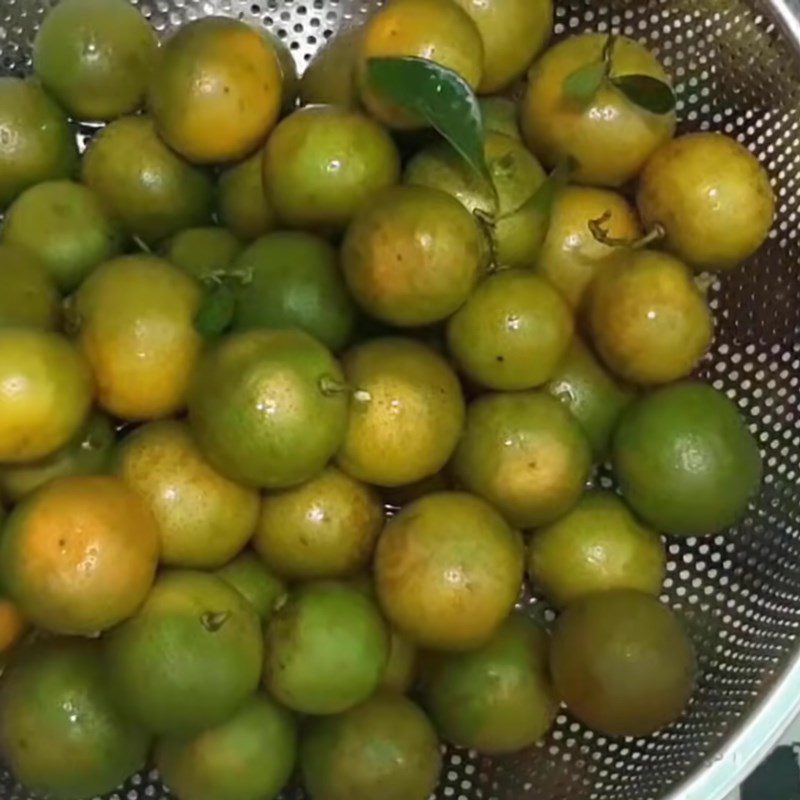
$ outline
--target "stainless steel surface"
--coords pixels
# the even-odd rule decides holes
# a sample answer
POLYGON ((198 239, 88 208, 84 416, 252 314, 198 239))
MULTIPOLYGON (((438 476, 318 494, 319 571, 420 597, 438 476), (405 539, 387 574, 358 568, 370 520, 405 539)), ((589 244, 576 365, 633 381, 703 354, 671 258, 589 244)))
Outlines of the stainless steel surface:
MULTIPOLYGON (((670 563, 664 598, 684 615, 700 654, 702 673, 696 696, 681 722, 648 739, 614 740, 592 733, 563 713, 546 743, 512 758, 489 760, 465 751, 449 750, 437 798, 457 800, 720 800, 757 762, 800 708, 800 281, 800 248, 797 240, 800 163, 800 0, 617 0, 569 0, 558 5, 556 36, 587 30, 618 30, 642 40, 658 53, 675 80, 683 129, 717 129, 737 137, 755 152, 770 172, 777 192, 779 212, 772 237, 754 261, 711 288, 718 329, 713 351, 703 366, 702 375, 736 400, 762 445, 766 469, 764 492, 741 525, 723 535, 669 543, 670 563)), ((142 0, 139 5, 163 36, 190 18, 212 13, 236 16, 271 28, 289 42, 298 64, 303 65, 334 31, 367 15, 379 0, 142 0)), ((39 0, 0 0, 0 58, 2 72, 24 73, 28 67, 30 40, 49 3, 39 0)), ((156 774, 136 776, 112 798, 134 800, 164 796, 156 774)), ((6 775, 0 778, 0 800, 22 800, 26 793, 6 775)), ((535 615, 549 616, 549 611, 533 597, 525 601, 535 615)))

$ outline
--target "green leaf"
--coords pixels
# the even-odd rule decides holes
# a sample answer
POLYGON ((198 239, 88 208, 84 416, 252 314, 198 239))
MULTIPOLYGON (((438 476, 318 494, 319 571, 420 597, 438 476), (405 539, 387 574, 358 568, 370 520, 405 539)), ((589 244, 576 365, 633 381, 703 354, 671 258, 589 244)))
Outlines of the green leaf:
POLYGON ((563 84, 563 92, 566 98, 585 107, 590 103, 603 84, 607 76, 607 65, 602 62, 594 62, 579 68, 568 75, 563 84))
POLYGON ((558 164, 547 178, 539 187, 536 192, 526 204, 526 206, 532 207, 539 213, 549 218, 552 212, 552 208, 556 197, 559 191, 566 186, 578 166, 578 162, 573 157, 569 156, 558 164))
POLYGON ((208 289, 194 320, 195 329, 204 336, 210 338, 218 336, 225 332, 232 323, 235 311, 235 301, 234 294, 226 283, 218 283, 208 289))
POLYGON ((456 73, 429 60, 412 57, 370 59, 367 64, 367 79, 373 90, 384 98, 421 117, 440 133, 471 167, 492 186, 491 178, 484 157, 484 134, 482 116, 476 96, 468 84, 456 73))
POLYGON ((675 109, 676 99, 673 91, 669 85, 658 79, 648 75, 627 75, 613 77, 610 82, 632 102, 644 109, 654 114, 663 115, 670 113, 675 109))

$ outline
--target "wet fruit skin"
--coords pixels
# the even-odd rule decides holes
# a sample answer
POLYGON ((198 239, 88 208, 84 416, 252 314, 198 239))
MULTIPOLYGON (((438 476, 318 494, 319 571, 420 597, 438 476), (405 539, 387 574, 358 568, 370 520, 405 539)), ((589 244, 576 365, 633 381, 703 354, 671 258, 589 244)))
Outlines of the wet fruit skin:
POLYGON ((481 35, 485 54, 483 75, 478 90, 481 94, 491 94, 501 91, 520 78, 533 60, 543 49, 551 35, 553 23, 553 8, 551 0, 460 0, 455 0, 475 21, 481 35))
POLYGON ((754 253, 767 237, 775 215, 775 201, 768 175, 756 157, 734 139, 717 133, 696 133, 682 136, 659 149, 649 161, 640 178, 637 194, 637 204, 644 223, 648 228, 659 224, 665 232, 664 246, 698 270, 728 270, 734 268, 754 253))
POLYGON ((149 730, 160 735, 187 736, 223 723, 235 713, 255 691, 258 685, 263 654, 263 640, 259 618, 255 610, 239 593, 220 578, 211 574, 186 570, 174 570, 161 573, 149 595, 136 614, 106 635, 103 661, 108 684, 119 706, 131 720, 137 720, 149 730))
POLYGON ((745 514, 749 500, 759 492, 762 476, 762 464, 758 444, 739 415, 737 407, 724 395, 709 386, 696 381, 684 381, 659 390, 633 404, 624 414, 615 434, 612 453, 615 472, 625 499, 639 516, 661 531, 678 536, 700 536, 714 533, 734 524, 745 514))
POLYGON ((278 493, 271 493, 264 496, 253 542, 255 549, 275 573, 291 580, 305 580, 352 577, 367 567, 384 521, 381 503, 376 493, 369 487, 351 478, 334 467, 329 467, 306 484, 278 493))
POLYGON ((444 192, 423 187, 399 186, 385 191, 376 197, 356 215, 347 231, 342 250, 342 268, 349 288, 356 302, 369 314, 382 321, 398 327, 411 327, 427 325, 447 318, 462 305, 477 282, 482 263, 483 243, 482 234, 472 216, 459 202, 444 192))
POLYGON ((232 329, 242 331, 261 328, 276 329, 300 328, 333 350, 338 351, 351 340, 356 319, 356 308, 346 289, 339 267, 338 253, 332 245, 314 234, 297 231, 276 231, 256 240, 233 262, 233 271, 240 276, 234 287, 237 302, 232 329))
POLYGON ((0 284, 4 288, 0 300, 0 328, 11 327, 29 327, 50 330, 56 327, 60 317, 60 296, 53 282, 40 259, 25 249, 2 242, 0 246, 0 284))
POLYGON ((156 122, 157 129, 168 145, 194 163, 220 163, 244 158, 263 142, 277 121, 282 100, 282 68, 271 41, 243 22, 225 17, 205 17, 184 25, 162 48, 160 60, 151 78, 147 98, 148 109, 156 122))
POLYGON ((711 345, 713 334, 713 319, 705 298, 694 283, 692 273, 682 262, 667 254, 655 251, 640 251, 621 255, 618 263, 606 268, 592 284, 586 306, 586 321, 592 343, 607 366, 622 379, 641 385, 665 384, 686 376, 696 367, 711 345))
POLYGON ((134 613, 149 591, 154 578, 158 556, 159 539, 156 521, 136 495, 115 477, 65 477, 52 482, 17 506, 6 524, 0 546, 0 578, 5 589, 32 623, 50 632, 74 635, 91 635, 116 625, 134 613))
POLYGON ((139 237, 149 245, 153 245, 186 228, 210 223, 213 200, 213 183, 208 173, 183 161, 158 138, 152 120, 146 116, 124 117, 109 124, 93 138, 82 160, 81 180, 96 192, 129 235, 139 237))
POLYGON ((549 394, 562 402, 580 424, 592 447, 593 453, 597 460, 604 458, 609 449, 613 432, 624 410, 634 399, 636 395, 633 389, 617 381, 601 364, 579 337, 575 337, 569 351, 558 367, 553 377, 544 388, 549 394))
POLYGON ((273 697, 287 707, 305 714, 338 714, 366 700, 377 689, 388 655, 388 632, 375 603, 361 592, 345 583, 333 581, 316 581, 299 586, 272 618, 266 630, 264 682, 273 697))
POLYGON ((388 522, 379 541, 374 565, 376 589, 383 610, 390 622, 413 642, 424 648, 446 651, 466 651, 481 646, 489 639, 513 607, 521 585, 523 552, 521 538, 489 504, 476 497, 461 492, 442 492, 429 495, 407 506, 388 522))
POLYGON ((466 427, 452 462, 453 474, 462 486, 494 504, 512 524, 526 529, 550 523, 568 511, 580 498, 591 467, 590 445, 578 423, 560 402, 541 392, 527 392, 486 394, 473 401, 468 409, 466 427))
POLYGON ((258 517, 259 497, 257 492, 233 483, 213 469, 198 450, 186 423, 163 419, 138 428, 121 442, 115 455, 114 471, 146 504, 158 522, 161 546, 160 559, 162 564, 187 568, 210 569, 222 567, 242 550, 254 531, 258 517))
POLYGON ((48 91, 78 120, 106 121, 137 110, 142 105, 149 76, 158 52, 158 41, 155 32, 137 9, 122 0, 65 0, 47 14, 35 38, 33 54, 34 72, 48 91))
POLYGON ((154 760, 165 782, 184 800, 273 800, 289 780, 295 763, 297 744, 297 724, 293 716, 264 693, 259 691, 235 715, 221 725, 189 738, 164 738, 156 743, 154 760))
POLYGON ((373 800, 379 796, 382 800, 426 800, 435 789, 441 768, 441 757, 435 731, 422 711, 409 700, 389 692, 380 692, 362 704, 336 717, 313 720, 305 732, 301 745, 301 769, 303 780, 312 800, 373 800))
POLYGON ((617 589, 633 589, 657 596, 661 590, 666 570, 666 555, 659 534, 639 521, 615 494, 604 491, 591 491, 586 494, 572 510, 555 522, 534 532, 529 545, 528 568, 532 583, 558 608, 562 608, 590 593, 617 589))
POLYGON ((110 792, 145 764, 150 743, 148 735, 119 712, 105 679, 100 651, 102 646, 97 641, 55 638, 38 642, 26 649, 7 672, 0 690, 0 747, 16 778, 24 782, 27 788, 58 800, 80 800, 110 792))
POLYGON ((40 257, 61 291, 65 293, 74 291, 99 263, 121 254, 125 238, 118 226, 104 206, 100 197, 86 187, 70 181, 51 181, 39 184, 25 191, 9 208, 2 229, 2 241, 27 248, 40 257))
POLYGON ((93 393, 92 377, 86 361, 64 337, 53 333, 23 328, 0 329, 0 463, 14 464, 25 463, 47 457, 66 444, 79 429, 88 415, 93 393))
POLYGON ((460 75, 472 89, 477 89, 483 76, 484 54, 483 42, 477 27, 467 13, 451 0, 396 0, 372 16, 366 25, 361 43, 357 69, 362 101, 372 115, 389 127, 400 129, 410 129, 425 127, 425 123, 418 117, 384 100, 367 85, 366 63, 373 58, 409 56, 427 58, 460 75))
POLYGON ((359 208, 376 193, 397 183, 400 177, 400 157, 396 146, 387 131, 374 120, 362 113, 332 106, 314 106, 297 110, 278 125, 264 148, 263 179, 267 195, 280 221, 288 227, 334 235, 340 234, 359 208))
POLYGON ((676 616, 653 596, 630 590, 618 590, 590 595, 569 606, 556 622, 551 646, 550 665, 556 689, 574 715, 598 732, 613 736, 647 736, 677 719, 683 711, 694 688, 696 665, 692 644, 676 616))
POLYGON ((224 474, 239 483, 266 488, 284 488, 302 483, 320 472, 341 445, 347 424, 348 397, 342 390, 343 376, 340 366, 327 349, 307 334, 297 330, 281 331, 258 330, 230 336, 206 353, 195 373, 189 401, 189 417, 194 436, 206 458, 224 474))
POLYGON ((0 77, 0 127, 8 133, 0 142, 0 209, 5 209, 22 191, 45 180, 71 178, 78 168, 78 152, 74 134, 65 114, 55 102, 35 83, 14 77, 0 77))
POLYGON ((512 753, 534 744, 544 736, 554 721, 559 705, 549 674, 548 662, 549 636, 539 625, 521 614, 513 613, 483 647, 468 653, 430 654, 424 662, 421 685, 423 702, 443 738, 459 746, 473 748, 484 754, 512 753))
POLYGON ((85 423, 65 446, 44 459, 38 461, 11 466, 5 465, 0 469, 0 495, 16 503, 51 481, 58 478, 82 475, 97 475, 106 474, 110 467, 111 455, 115 440, 115 433, 109 418, 98 412, 93 412, 85 423))
POLYGON ((545 173, 535 158, 519 139, 486 129, 484 155, 492 181, 492 187, 468 165, 460 154, 445 142, 437 142, 421 150, 407 164, 404 175, 404 183, 442 190, 459 200, 470 213, 480 215, 486 220, 487 258, 496 267, 531 268, 535 263, 546 232, 546 218, 537 207, 527 205, 545 179, 545 173))
POLYGON ((262 171, 263 152, 259 150, 246 160, 228 168, 220 174, 217 189, 217 212, 221 223, 231 230, 241 241, 250 242, 274 229, 277 225, 275 210, 267 199, 263 183, 262 171))
POLYGON ((565 355, 573 337, 574 323, 572 311, 556 290, 542 278, 528 271, 506 270, 489 277, 476 289, 466 303, 449 321, 447 331, 448 347, 458 366, 473 381, 494 390, 523 390, 542 385, 552 377, 565 355))
POLYGON ((356 78, 356 62, 359 55, 361 39, 364 32, 364 26, 356 26, 341 31, 332 37, 316 54, 309 63, 300 81, 300 97, 303 105, 333 105, 345 108, 357 108, 361 100, 356 78))
MULTIPOLYGON (((672 138, 676 125, 675 113, 657 115, 636 106, 612 85, 602 86, 586 107, 564 96, 564 80, 576 70, 602 60, 602 53, 608 38, 606 34, 592 33, 572 37, 557 44, 535 63, 529 74, 528 88, 521 106, 521 120, 524 140, 545 165, 551 168, 570 155, 579 162, 572 177, 576 182, 599 186, 620 187, 636 176, 657 148, 672 138)), ((669 84, 669 78, 653 55, 641 45, 625 37, 617 37, 613 57, 612 77, 642 73, 669 84)))
POLYGON ((603 226, 609 237, 632 242, 641 238, 642 230, 635 210, 621 194, 609 190, 578 186, 567 186, 559 191, 553 205, 548 230, 539 255, 536 270, 554 285, 574 308, 580 308, 587 290, 593 279, 617 258, 620 249, 599 242, 591 233, 589 222, 605 219, 603 226))
POLYGON ((388 487, 410 484, 435 474, 444 467, 454 450, 463 427, 465 406, 461 388, 456 374, 441 356, 421 343, 410 339, 388 337, 371 340, 352 349, 344 356, 343 364, 347 382, 355 391, 350 403, 349 418, 344 440, 336 456, 338 466, 352 476, 367 483, 388 487))
POLYGON ((71 313, 77 322, 79 347, 90 363, 97 385, 98 402, 105 410, 123 419, 134 420, 158 419, 176 413, 185 407, 190 379, 202 348, 202 340, 193 323, 201 301, 200 285, 170 263, 151 255, 121 256, 103 264, 83 283, 75 296, 71 313))

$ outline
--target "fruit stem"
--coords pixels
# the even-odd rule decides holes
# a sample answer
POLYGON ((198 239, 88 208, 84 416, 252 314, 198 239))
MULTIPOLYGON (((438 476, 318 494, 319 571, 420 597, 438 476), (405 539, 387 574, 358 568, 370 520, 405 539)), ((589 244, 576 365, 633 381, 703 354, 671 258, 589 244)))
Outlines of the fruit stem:
POLYGON ((230 612, 226 611, 217 612, 207 611, 201 615, 200 620, 204 628, 209 632, 216 632, 221 629, 230 616, 230 612))
POLYGON ((601 217, 588 222, 588 227, 595 240, 609 247, 634 249, 633 250, 643 249, 665 237, 665 230, 661 224, 657 223, 643 236, 636 239, 630 239, 610 236, 607 225, 613 215, 610 211, 606 211, 601 217))

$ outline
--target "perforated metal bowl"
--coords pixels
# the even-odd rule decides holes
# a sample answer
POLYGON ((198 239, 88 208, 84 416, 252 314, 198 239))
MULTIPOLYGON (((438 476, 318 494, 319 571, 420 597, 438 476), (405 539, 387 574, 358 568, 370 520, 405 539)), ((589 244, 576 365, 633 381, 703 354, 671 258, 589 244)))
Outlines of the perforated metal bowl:
MULTIPOLYGON (((559 4, 556 20, 557 37, 586 30, 618 30, 654 48, 675 80, 683 129, 720 130, 737 137, 756 153, 770 172, 778 198, 778 218, 770 240, 752 263, 711 288, 718 336, 701 373, 737 402, 761 444, 766 470, 764 492, 741 525, 718 537, 670 544, 665 600, 684 614, 698 650, 702 671, 698 689, 683 719, 661 734, 645 739, 614 740, 595 734, 563 713, 546 743, 511 758, 489 760, 467 751, 448 750, 437 799, 472 800, 719 800, 758 762, 800 708, 800 280, 798 212, 800 184, 800 0, 568 0, 559 4)), ((301 67, 336 30, 363 18, 380 5, 380 0, 140 0, 140 8, 162 35, 197 17, 213 13, 234 16, 270 28, 288 42, 301 67)), ((0 0, 0 72, 22 74, 28 70, 31 38, 52 0, 0 0)), ((112 800, 137 800, 167 796, 155 772, 134 777, 112 800)), ((0 776, 0 800, 21 800, 28 795, 6 774, 0 776)), ((547 608, 531 597, 531 613, 547 616, 547 608)), ((285 797, 302 798, 299 789, 285 797)))

